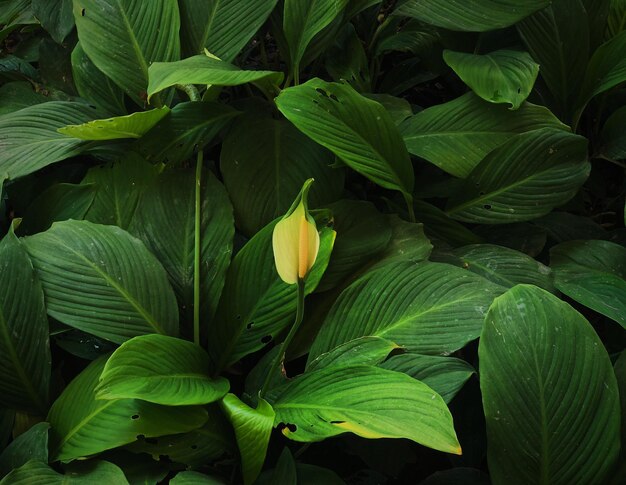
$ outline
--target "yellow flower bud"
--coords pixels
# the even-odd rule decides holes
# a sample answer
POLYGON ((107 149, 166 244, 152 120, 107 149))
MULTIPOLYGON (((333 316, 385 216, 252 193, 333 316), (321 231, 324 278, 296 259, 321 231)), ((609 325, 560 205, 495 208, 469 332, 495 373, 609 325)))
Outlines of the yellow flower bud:
POLYGON ((314 220, 307 211, 307 199, 308 191, 313 179, 308 179, 304 184, 300 193, 287 213, 276 225, 273 232, 273 251, 277 271, 282 280, 289 284, 293 284, 305 278, 316 260, 319 249, 320 239, 314 220))

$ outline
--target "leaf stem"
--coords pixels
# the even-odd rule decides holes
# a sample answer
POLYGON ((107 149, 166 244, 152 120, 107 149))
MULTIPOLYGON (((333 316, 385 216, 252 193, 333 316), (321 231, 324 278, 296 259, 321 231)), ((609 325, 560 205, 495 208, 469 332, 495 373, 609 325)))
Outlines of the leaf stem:
POLYGON ((416 221, 413 204, 413 199, 412 195, 407 194, 403 193, 406 203, 410 222, 415 223, 416 221))
POLYGON ((286 351, 290 343, 293 339, 303 319, 304 312, 305 286, 304 280, 299 279, 297 285, 297 308, 295 320, 287 336, 283 342, 278 353, 269 368, 262 387, 259 396, 263 397, 267 391, 272 377, 277 369, 283 364, 286 351))
POLYGON ((192 84, 176 84, 175 87, 179 90, 184 92, 188 97, 190 101, 200 101, 200 97, 198 89, 192 84))
POLYGON ((203 152, 200 148, 197 155, 195 181, 195 216, 194 239, 194 308, 193 312, 194 332, 194 343, 200 346, 200 280, 201 276, 200 271, 201 247, 201 192, 203 157, 203 152))

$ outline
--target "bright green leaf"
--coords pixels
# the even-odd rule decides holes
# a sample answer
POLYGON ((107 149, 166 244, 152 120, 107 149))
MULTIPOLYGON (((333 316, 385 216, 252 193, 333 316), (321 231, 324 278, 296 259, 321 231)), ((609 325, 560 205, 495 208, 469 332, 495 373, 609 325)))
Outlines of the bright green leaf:
POLYGON ((95 390, 97 399, 139 399, 154 403, 172 406, 208 404, 222 398, 229 390, 228 381, 223 378, 211 379, 209 375, 209 358, 205 351, 196 344, 181 339, 155 334, 136 337, 122 344, 109 358, 100 377, 100 381, 95 390))
POLYGON ((551 248, 551 266, 555 274, 555 286, 566 295, 578 302, 614 320, 626 328, 626 248, 612 242, 596 240, 566 242, 551 248))
POLYGON ((518 285, 494 301, 487 316, 479 347, 481 389, 487 426, 489 470, 494 484, 519 484, 538 483, 573 484, 601 483, 617 458, 619 451, 619 399, 616 381, 608 355, 595 331, 584 317, 554 295, 531 285, 518 285))
POLYGON ((529 95, 539 72, 539 65, 535 63, 528 53, 509 50, 498 50, 485 55, 470 54, 446 50, 443 54, 444 60, 467 85, 480 97, 489 102, 500 104, 510 104, 513 110, 518 109, 529 95))
POLYGON ((461 450, 456 437, 450 413, 440 396, 424 384, 403 374, 371 366, 362 365, 335 368, 331 367, 299 376, 283 386, 272 390, 268 396, 276 414, 275 425, 283 424, 282 433, 294 441, 315 442, 333 436, 349 432, 365 438, 406 438, 431 448, 449 453, 460 454, 461 450))
POLYGON ((129 115, 121 116, 105 119, 100 119, 77 125, 70 125, 57 129, 58 132, 72 137, 84 140, 108 140, 130 138, 140 138, 170 113, 169 108, 164 107, 147 111, 133 113, 129 115))
POLYGON ((117 227, 94 224, 86 221, 66 221, 56 223, 47 231, 24 239, 24 243, 43 286, 48 314, 62 323, 117 343, 121 343, 135 336, 153 332, 171 335, 178 335, 178 315, 175 297, 162 266, 140 241, 117 227))
POLYGON ((307 372, 318 370, 328 367, 344 367, 350 365, 374 365, 382 363, 389 355, 394 350, 402 348, 390 340, 384 339, 380 337, 372 337, 368 336, 355 339, 344 343, 318 356, 313 360, 308 362, 306 368, 307 372))

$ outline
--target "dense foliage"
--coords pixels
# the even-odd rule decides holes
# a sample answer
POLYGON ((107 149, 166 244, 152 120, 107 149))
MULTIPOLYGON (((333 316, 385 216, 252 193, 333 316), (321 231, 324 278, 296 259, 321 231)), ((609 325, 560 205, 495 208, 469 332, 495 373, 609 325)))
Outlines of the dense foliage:
MULTIPOLYGON (((123 483, 366 484, 581 484, 626 482, 626 313, 626 236, 624 207, 626 156, 626 0, 4 0, 0 2, 0 474, 1 484, 123 483), (273 230, 285 214, 300 217, 310 245, 273 255, 273 230)), ((290 237, 291 218, 278 231, 290 237)))

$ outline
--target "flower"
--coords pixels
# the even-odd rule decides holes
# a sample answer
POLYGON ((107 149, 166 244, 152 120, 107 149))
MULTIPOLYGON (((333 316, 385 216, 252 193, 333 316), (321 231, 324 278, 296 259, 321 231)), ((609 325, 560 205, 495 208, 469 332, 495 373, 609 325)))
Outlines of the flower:
POLYGON ((289 284, 294 284, 305 279, 316 259, 319 250, 320 240, 314 220, 308 211, 307 204, 308 191, 313 179, 308 179, 304 184, 299 194, 290 208, 280 221, 275 226, 272 240, 275 263, 277 271, 282 280, 289 284))

